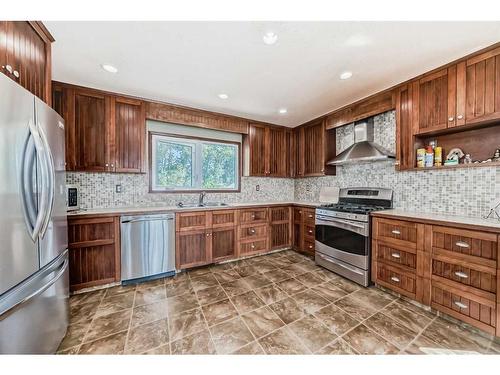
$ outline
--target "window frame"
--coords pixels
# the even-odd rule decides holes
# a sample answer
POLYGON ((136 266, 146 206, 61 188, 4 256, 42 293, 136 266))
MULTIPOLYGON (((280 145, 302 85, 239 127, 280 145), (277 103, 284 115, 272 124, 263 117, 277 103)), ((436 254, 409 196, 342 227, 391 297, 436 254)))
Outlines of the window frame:
MULTIPOLYGON (((148 131, 148 153, 149 189, 149 193, 199 193, 205 191, 211 193, 241 193, 242 164, 242 151, 240 142, 230 141, 211 138, 200 137, 152 131, 148 131), (176 189, 158 189, 153 186, 153 140, 154 136, 178 139, 182 141, 182 139, 193 141, 207 142, 223 144, 228 144, 236 146, 238 159, 237 164, 237 171, 236 175, 237 181, 236 188, 232 189, 206 189, 202 188, 196 189, 191 188, 183 189, 174 188, 176 189)), ((196 165, 193 160, 193 174, 199 173, 201 176, 201 171, 195 171, 196 165)), ((193 176, 193 181, 196 181, 196 176, 193 176)), ((201 177, 199 177, 199 178, 201 182, 201 177)))

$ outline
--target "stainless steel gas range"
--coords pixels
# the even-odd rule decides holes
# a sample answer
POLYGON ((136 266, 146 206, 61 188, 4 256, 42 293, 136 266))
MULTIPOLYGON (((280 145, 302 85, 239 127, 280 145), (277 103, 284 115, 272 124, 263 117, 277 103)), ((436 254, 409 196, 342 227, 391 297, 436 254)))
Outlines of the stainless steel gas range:
POLYGON ((316 209, 315 228, 315 241, 316 249, 315 260, 317 264, 362 285, 366 286, 370 285, 370 254, 371 250, 370 227, 370 212, 392 208, 392 201, 393 193, 391 189, 373 188, 346 188, 340 190, 338 203, 323 205, 316 209))

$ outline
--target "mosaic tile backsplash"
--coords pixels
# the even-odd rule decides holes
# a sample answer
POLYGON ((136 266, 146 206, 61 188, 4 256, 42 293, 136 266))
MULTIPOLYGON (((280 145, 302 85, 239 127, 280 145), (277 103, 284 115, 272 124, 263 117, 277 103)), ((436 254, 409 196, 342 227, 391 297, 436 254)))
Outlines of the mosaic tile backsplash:
MULTIPOLYGON (((67 174, 67 184, 76 184, 79 188, 80 207, 86 209, 146 205, 161 205, 172 206, 180 202, 197 202, 199 194, 157 193, 149 193, 149 186, 148 175, 130 174, 95 173, 84 173, 72 172, 67 174), (121 185, 122 193, 115 193, 115 185, 121 185)), ((241 181, 241 193, 208 193, 204 201, 221 201, 229 203, 246 202, 290 201, 294 199, 294 179, 243 177, 241 181), (259 191, 256 190, 256 185, 259 185, 259 191)))
MULTIPOLYGON (((240 193, 207 194, 207 201, 245 202, 289 201, 294 200, 316 202, 319 197, 319 191, 322 186, 355 187, 379 187, 392 188, 394 192, 394 207, 415 211, 443 213, 475 217, 481 217, 487 213, 492 202, 500 196, 500 168, 482 168, 396 172, 392 161, 369 163, 338 167, 336 176, 296 179, 242 177, 240 193), (261 188, 256 191, 256 184, 261 188)), ((85 209, 141 205, 175 205, 178 201, 195 202, 199 194, 148 193, 148 175, 127 174, 79 173, 67 173, 67 183, 79 186, 81 208, 85 209), (120 183, 123 192, 117 194, 114 187, 120 183)), ((375 141, 391 151, 395 152, 395 114, 393 110, 375 117, 375 141)), ((337 128, 337 148, 340 152, 352 144, 354 140, 353 125, 337 128)))
MULTIPOLYGON (((394 207, 414 211, 428 212, 477 217, 481 217, 487 213, 491 204, 495 199, 500 198, 500 168, 491 167, 463 169, 395 172, 393 160, 384 162, 368 163, 337 167, 337 175, 313 178, 297 179, 295 183, 295 200, 317 201, 319 197, 319 191, 322 186, 355 187, 379 187, 390 188, 394 190, 394 207)), ((390 111, 375 117, 375 142, 395 153, 395 111, 390 111)), ((337 129, 337 149, 339 153, 345 149, 354 142, 353 124, 337 129)))

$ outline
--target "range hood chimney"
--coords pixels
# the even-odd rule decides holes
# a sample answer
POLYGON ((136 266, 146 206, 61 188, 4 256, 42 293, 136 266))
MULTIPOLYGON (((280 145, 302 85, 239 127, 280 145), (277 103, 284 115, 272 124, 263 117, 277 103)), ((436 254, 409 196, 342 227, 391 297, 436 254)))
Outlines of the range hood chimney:
POLYGON ((359 162, 368 162, 381 161, 395 158, 395 155, 386 149, 374 142, 374 124, 373 117, 371 117, 354 123, 354 144, 349 147, 334 158, 330 160, 325 164, 330 165, 342 165, 359 162))

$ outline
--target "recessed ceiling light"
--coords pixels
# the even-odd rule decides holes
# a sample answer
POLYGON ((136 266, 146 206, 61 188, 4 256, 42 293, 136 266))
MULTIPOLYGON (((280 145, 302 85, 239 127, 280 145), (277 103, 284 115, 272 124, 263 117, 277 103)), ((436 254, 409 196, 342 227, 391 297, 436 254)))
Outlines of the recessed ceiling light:
POLYGON ((118 71, 119 70, 115 67, 111 65, 107 64, 101 64, 102 69, 103 69, 108 72, 113 73, 117 73, 118 71))
POLYGON ((282 114, 286 114, 287 113, 287 109, 285 108, 281 108, 280 110, 279 108, 279 113, 282 114))
POLYGON ((273 32, 267 32, 263 37, 264 44, 271 45, 275 44, 278 38, 278 35, 273 32))
POLYGON ((219 96, 218 97, 221 99, 228 99, 229 96, 226 94, 222 93, 217 95, 219 96))
POLYGON ((346 71, 340 74, 340 78, 341 80, 345 80, 351 78, 353 74, 349 71, 346 71))

